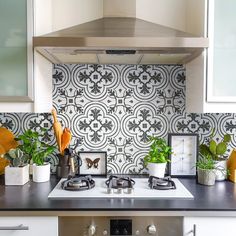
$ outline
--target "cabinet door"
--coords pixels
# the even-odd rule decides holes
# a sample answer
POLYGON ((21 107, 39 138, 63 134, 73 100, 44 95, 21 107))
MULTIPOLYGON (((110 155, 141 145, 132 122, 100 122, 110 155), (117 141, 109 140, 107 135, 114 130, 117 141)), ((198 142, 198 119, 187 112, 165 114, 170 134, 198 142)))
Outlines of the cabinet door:
POLYGON ((208 35, 210 42, 210 46, 208 50, 208 57, 207 80, 207 102, 236 102, 236 90, 235 92, 236 84, 235 70, 236 64, 236 16, 235 12, 236 8, 236 0, 229 0, 225 1, 219 0, 209 0, 208 29, 208 35))
POLYGON ((214 236, 231 235, 236 235, 236 226, 235 228, 236 222, 236 217, 185 217, 184 220, 184 235, 182 236, 205 236, 210 235, 214 236))
POLYGON ((43 236, 41 235, 48 236, 58 236, 58 218, 56 217, 0 217, 0 236, 8 236, 12 235, 17 236, 43 236))
POLYGON ((28 101, 32 100, 32 51, 31 47, 32 35, 32 0, 0 0, 0 28, 1 32, 0 37, 0 83, 1 81, 0 90, 0 101, 8 102, 9 101, 28 101))

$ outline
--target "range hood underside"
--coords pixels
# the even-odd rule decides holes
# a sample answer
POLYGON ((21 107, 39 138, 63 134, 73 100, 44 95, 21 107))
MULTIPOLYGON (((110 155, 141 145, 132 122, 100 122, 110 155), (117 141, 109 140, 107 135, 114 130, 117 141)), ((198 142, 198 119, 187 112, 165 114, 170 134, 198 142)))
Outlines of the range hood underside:
POLYGON ((203 49, 195 48, 175 49, 177 48, 171 49, 172 48, 153 50, 155 49, 138 50, 134 48, 129 49, 125 48, 127 50, 135 50, 135 54, 107 54, 105 48, 104 50, 98 49, 90 50, 92 49, 68 48, 52 47, 42 48, 39 47, 35 49, 46 58, 53 63, 58 64, 184 64, 190 61, 194 58, 200 55, 203 49))

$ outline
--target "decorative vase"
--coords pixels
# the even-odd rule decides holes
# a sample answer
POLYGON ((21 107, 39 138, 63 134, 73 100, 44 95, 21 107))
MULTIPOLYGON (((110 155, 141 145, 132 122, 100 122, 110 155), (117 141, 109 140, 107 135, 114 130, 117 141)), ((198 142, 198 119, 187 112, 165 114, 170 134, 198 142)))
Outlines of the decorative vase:
POLYGON ((50 177, 50 163, 44 163, 44 165, 38 166, 40 165, 33 164, 33 181, 36 182, 45 182, 49 181, 50 177))
POLYGON ((28 164, 22 167, 11 167, 9 166, 5 167, 5 185, 23 185, 29 181, 29 166, 28 164))
POLYGON ((227 160, 223 159, 221 160, 215 161, 214 167, 215 165, 215 171, 216 181, 222 181, 226 179, 227 177, 227 160))
POLYGON ((149 174, 150 176, 154 176, 160 178, 164 178, 165 174, 166 167, 167 163, 151 163, 149 162, 147 166, 148 170, 149 170, 149 174))
POLYGON ((198 176, 198 182, 199 184, 211 186, 215 184, 216 177, 215 172, 215 170, 209 169, 202 169, 198 168, 197 170, 198 176))

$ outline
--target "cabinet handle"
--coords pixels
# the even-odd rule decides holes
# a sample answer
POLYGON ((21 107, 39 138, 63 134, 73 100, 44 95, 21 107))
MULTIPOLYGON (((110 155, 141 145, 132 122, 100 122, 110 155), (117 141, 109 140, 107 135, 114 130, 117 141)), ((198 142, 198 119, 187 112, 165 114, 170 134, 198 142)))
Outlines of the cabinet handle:
POLYGON ((197 236, 196 233, 196 224, 194 224, 193 227, 193 229, 189 232, 193 234, 193 236, 197 236))
POLYGON ((0 226, 0 228, 1 232, 3 230, 29 230, 29 227, 27 226, 23 226, 25 225, 21 224, 17 226, 0 226))

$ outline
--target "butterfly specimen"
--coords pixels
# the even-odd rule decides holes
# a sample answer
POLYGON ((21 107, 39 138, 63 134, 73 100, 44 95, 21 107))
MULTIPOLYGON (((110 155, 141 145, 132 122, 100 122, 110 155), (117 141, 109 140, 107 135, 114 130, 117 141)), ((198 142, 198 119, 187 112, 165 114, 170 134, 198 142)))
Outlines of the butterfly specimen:
POLYGON ((84 159, 86 160, 88 169, 92 168, 93 167, 97 169, 98 168, 98 164, 100 160, 100 158, 96 158, 95 160, 92 160, 89 158, 84 159))

